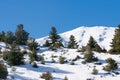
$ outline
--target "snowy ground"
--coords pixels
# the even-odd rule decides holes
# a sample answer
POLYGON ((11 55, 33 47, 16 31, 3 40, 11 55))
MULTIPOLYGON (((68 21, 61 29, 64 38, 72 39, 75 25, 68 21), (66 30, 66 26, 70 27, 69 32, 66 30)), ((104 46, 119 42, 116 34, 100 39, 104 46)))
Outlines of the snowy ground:
MULTIPOLYGON (((45 61, 46 61, 45 65, 42 65, 41 62, 37 62, 37 63, 39 67, 40 68, 33 68, 31 64, 27 63, 27 58, 26 61, 26 65, 17 66, 13 66, 17 69, 16 70, 15 72, 11 72, 11 67, 8 67, 9 73, 9 75, 13 75, 15 80, 43 80, 40 77, 41 74, 48 71, 52 73, 53 77, 53 80, 63 80, 65 76, 67 76, 69 80, 85 80, 89 78, 93 79, 94 80, 118 80, 120 79, 120 75, 117 75, 113 73, 109 74, 106 74, 109 72, 107 72, 103 70, 102 70, 104 65, 106 65, 105 59, 109 58, 110 57, 116 60, 117 61, 119 66, 120 66, 120 56, 118 55, 110 55, 106 53, 95 53, 95 56, 97 56, 99 60, 100 61, 97 61, 102 63, 102 65, 96 65, 94 63, 90 63, 84 64, 80 63, 85 59, 82 59, 83 55, 83 54, 79 52, 75 52, 78 50, 74 49, 64 49, 63 51, 63 49, 56 52, 52 51, 49 51, 45 48, 41 48, 40 53, 37 54, 44 55, 45 61), (60 55, 61 55, 66 58, 67 61, 68 59, 68 62, 64 64, 60 64, 58 60, 58 59, 60 55), (80 59, 76 61, 75 60, 75 65, 70 65, 71 60, 75 58, 78 55, 82 58, 80 59), (97 75, 95 75, 91 74, 92 70, 95 65, 97 67, 95 68, 99 70, 99 71, 97 75), (54 58, 56 62, 55 63, 51 63, 52 57, 50 56, 54 56, 56 58, 54 58)), ((116 71, 120 73, 120 68, 117 70, 116 71)))

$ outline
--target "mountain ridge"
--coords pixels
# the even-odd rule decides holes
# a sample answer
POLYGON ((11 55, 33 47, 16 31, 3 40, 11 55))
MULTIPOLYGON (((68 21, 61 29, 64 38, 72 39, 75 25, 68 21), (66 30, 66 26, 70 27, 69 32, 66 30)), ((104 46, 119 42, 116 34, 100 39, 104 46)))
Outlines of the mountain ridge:
MULTIPOLYGON (((102 26, 94 26, 92 27, 83 26, 79 27, 75 29, 64 32, 59 34, 61 36, 63 44, 64 44, 66 47, 69 40, 70 35, 76 36, 75 37, 75 38, 78 43, 79 47, 84 46, 87 44, 90 36, 94 36, 93 37, 102 48, 106 48, 108 51, 110 48, 110 42, 112 41, 113 37, 115 31, 114 31, 116 27, 112 27, 102 26)), ((43 45, 48 38, 48 36, 45 37, 37 39, 35 40, 41 45, 43 45)))

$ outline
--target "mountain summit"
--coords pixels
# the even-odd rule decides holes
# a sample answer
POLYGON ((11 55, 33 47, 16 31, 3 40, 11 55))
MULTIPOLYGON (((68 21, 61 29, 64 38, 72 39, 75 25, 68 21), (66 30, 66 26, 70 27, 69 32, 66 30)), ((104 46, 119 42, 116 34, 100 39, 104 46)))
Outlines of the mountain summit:
MULTIPOLYGON (((82 26, 80 27, 69 31, 59 34, 61 37, 64 44, 65 45, 68 43, 69 39, 69 38, 71 35, 75 36, 75 38, 78 43, 79 47, 84 46, 87 44, 90 37, 90 36, 94 36, 93 37, 102 48, 106 48, 108 51, 110 48, 110 42, 112 41, 114 33, 115 27, 108 27, 102 26, 98 26, 90 27, 82 26)), ((49 37, 42 37, 44 38, 36 39, 36 41, 41 45, 43 45, 48 38, 49 37)))

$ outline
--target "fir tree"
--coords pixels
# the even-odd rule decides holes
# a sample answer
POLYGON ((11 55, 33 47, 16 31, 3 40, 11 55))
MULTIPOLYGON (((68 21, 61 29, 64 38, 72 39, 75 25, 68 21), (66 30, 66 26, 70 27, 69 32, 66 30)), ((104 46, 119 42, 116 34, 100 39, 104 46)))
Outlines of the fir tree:
POLYGON ((23 24, 19 24, 17 27, 17 29, 15 33, 16 41, 17 44, 21 45, 25 45, 25 44, 29 37, 29 33, 24 30, 23 28, 23 24))
POLYGON ((29 42, 29 40, 27 43, 28 49, 32 51, 34 50, 38 50, 38 46, 39 46, 37 42, 36 43, 35 39, 31 39, 33 40, 29 42))
POLYGON ((113 40, 112 38, 111 47, 112 48, 109 52, 112 54, 120 54, 120 26, 119 24, 117 29, 115 29, 115 34, 113 40))
POLYGON ((95 57, 93 52, 92 51, 90 46, 88 45, 86 49, 86 52, 84 56, 86 62, 93 62, 98 60, 97 57, 95 57))
POLYGON ((5 41, 6 43, 11 44, 15 41, 15 37, 13 32, 9 31, 6 33, 5 41))
POLYGON ((75 40, 75 38, 72 34, 69 39, 68 46, 68 48, 76 49, 78 46, 75 40))
POLYGON ((57 31, 55 27, 52 27, 50 33, 49 37, 51 41, 49 42, 50 44, 50 49, 54 50, 64 45, 62 43, 60 37, 57 33, 57 31))
POLYGON ((55 27, 52 27, 50 33, 49 37, 51 40, 52 44, 56 43, 55 42, 59 41, 60 37, 57 33, 57 31, 55 27))
POLYGON ((87 45, 88 46, 90 47, 92 51, 102 52, 102 49, 91 35, 87 45))
POLYGON ((9 55, 7 56, 9 56, 7 60, 10 65, 13 66, 23 64, 23 55, 20 51, 19 47, 15 45, 17 44, 13 43, 11 48, 9 52, 9 55))
POLYGON ((7 78, 8 72, 6 67, 1 61, 0 64, 0 80, 5 79, 7 78))
POLYGON ((0 41, 4 42, 5 36, 6 33, 3 31, 0 33, 0 41))

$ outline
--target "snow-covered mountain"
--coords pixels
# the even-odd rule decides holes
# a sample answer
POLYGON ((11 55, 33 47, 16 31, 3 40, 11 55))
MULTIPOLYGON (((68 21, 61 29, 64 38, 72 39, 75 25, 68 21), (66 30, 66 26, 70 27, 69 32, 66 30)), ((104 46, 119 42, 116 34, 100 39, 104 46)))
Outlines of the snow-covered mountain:
MULTIPOLYGON (((79 47, 84 46, 86 45, 90 37, 91 36, 95 37, 94 38, 102 48, 106 48, 108 51, 110 48, 110 43, 112 40, 114 33, 115 27, 110 27, 100 26, 88 27, 82 26, 73 30, 62 33, 60 35, 62 38, 64 45, 65 43, 66 45, 69 40, 70 35, 74 35, 76 40, 78 43, 79 47)), ((41 45, 43 45, 48 38, 49 37, 42 37, 44 38, 36 39, 36 41, 41 45)))

